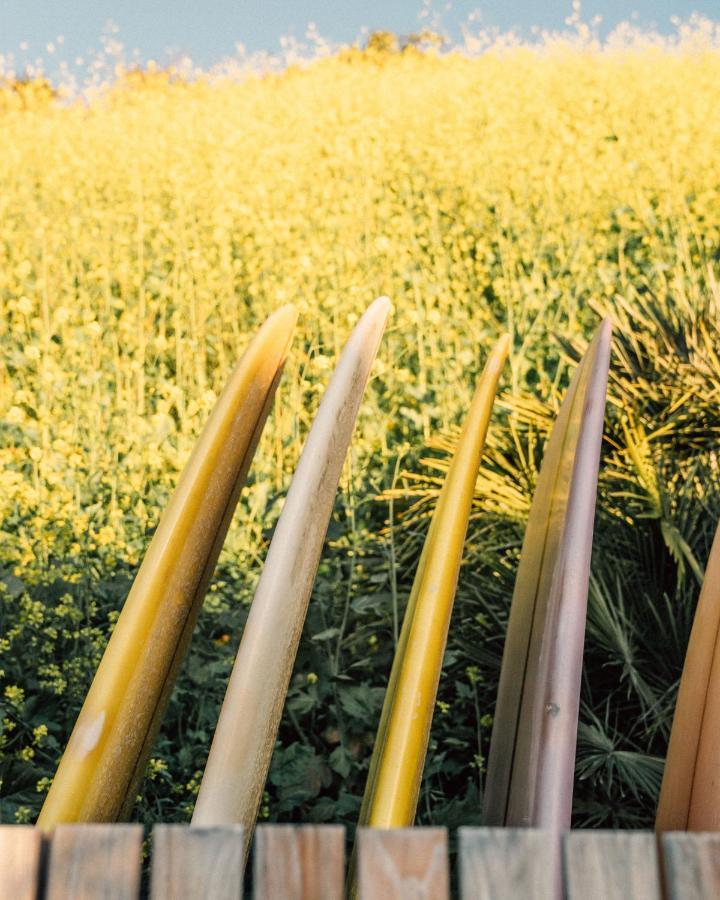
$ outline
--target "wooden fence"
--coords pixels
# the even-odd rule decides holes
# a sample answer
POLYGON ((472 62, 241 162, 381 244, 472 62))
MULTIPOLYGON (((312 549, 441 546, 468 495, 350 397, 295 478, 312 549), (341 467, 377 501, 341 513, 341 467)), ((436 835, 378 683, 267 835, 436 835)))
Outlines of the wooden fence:
MULTIPOLYGON (((635 831, 573 831, 559 838, 543 831, 467 827, 458 831, 458 892, 462 900, 554 900, 563 892, 567 900, 704 900, 720 898, 720 834, 664 834, 659 844, 654 833, 635 831)), ((58 827, 49 841, 31 826, 0 826, 0 899, 5 900, 135 900, 146 890, 141 885, 143 830, 141 825, 68 825, 58 827)), ((244 893, 241 827, 203 828, 160 824, 153 829, 150 845, 150 879, 146 888, 151 900, 236 900, 244 893)), ((345 835, 343 827, 266 825, 257 828, 252 857, 252 897, 272 900, 340 900, 344 895, 345 863, 345 835)), ((447 831, 441 827, 392 830, 363 829, 359 836, 358 893, 361 900, 443 900, 451 895, 447 831)))

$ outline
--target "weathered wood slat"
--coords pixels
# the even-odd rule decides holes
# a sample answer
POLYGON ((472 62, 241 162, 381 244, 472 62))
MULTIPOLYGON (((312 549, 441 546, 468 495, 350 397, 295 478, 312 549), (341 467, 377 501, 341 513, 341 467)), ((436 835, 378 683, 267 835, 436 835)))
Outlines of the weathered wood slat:
POLYGON ((39 882, 42 836, 40 831, 30 826, 8 826, 0 826, 0 900, 36 900, 39 882))
POLYGON ((662 853, 663 857, 667 900, 716 900, 720 895, 720 833, 667 832, 662 835, 662 853))
POLYGON ((571 832, 565 835, 564 844, 565 883, 567 900, 655 900, 661 900, 661 888, 657 842, 654 834, 650 832, 616 831, 588 831, 571 832))
POLYGON ((258 827, 255 835, 253 880, 255 900, 342 900, 344 886, 345 858, 345 829, 341 826, 298 826, 267 825, 258 827))
POLYGON ((127 824, 116 825, 98 824, 60 825, 54 830, 51 841, 47 877, 46 900, 121 900, 137 900, 140 886, 141 849, 143 832, 141 825, 127 824))
POLYGON ((505 900, 517 897, 526 900, 556 900, 558 838, 549 832, 534 829, 465 827, 459 829, 460 866, 460 895, 463 900, 505 900))
POLYGON ((231 826, 199 828, 180 825, 158 825, 153 830, 150 900, 208 900, 240 900, 243 892, 244 852, 243 828, 239 825, 231 826))
POLYGON ((449 896, 448 845, 446 828, 418 828, 385 830, 362 828, 358 834, 358 895, 361 900, 444 900, 449 896))

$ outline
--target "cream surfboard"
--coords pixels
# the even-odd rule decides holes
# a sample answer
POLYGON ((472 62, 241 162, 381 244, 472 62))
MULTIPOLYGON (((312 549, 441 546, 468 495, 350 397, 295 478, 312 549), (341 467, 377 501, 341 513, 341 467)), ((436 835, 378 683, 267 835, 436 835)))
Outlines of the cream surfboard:
POLYGON ((341 472, 361 401, 391 305, 385 297, 377 299, 360 319, 342 353, 310 431, 276 527, 246 623, 216 729, 192 819, 194 827, 240 823, 245 826, 246 847, 250 839, 262 795, 300 637, 341 472))
POLYGON ((485 825, 532 826, 558 831, 570 828, 579 699, 593 529, 611 341, 611 322, 605 319, 575 373, 546 447, 525 534, 508 625, 488 762, 483 817, 485 825))
POLYGON ((129 815, 164 710, 187 645, 281 375, 296 319, 296 310, 290 306, 279 309, 261 327, 234 370, 195 447, 157 529, 118 620, 74 728, 37 823, 46 831, 63 822, 115 821, 129 815))

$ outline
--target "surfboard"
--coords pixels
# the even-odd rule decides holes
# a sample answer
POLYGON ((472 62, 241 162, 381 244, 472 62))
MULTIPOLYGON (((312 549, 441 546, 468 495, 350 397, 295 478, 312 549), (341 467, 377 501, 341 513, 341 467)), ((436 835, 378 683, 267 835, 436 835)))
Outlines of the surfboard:
POLYGON ((718 756, 720 741, 720 527, 718 527, 712 546, 694 619, 680 682, 656 817, 656 830, 661 831, 720 831, 720 762, 718 756))
POLYGON ((488 826, 530 826, 559 831, 570 827, 581 674, 596 496, 610 354, 611 322, 604 320, 575 373, 547 443, 529 515, 508 622, 487 768, 483 821, 488 826))
POLYGON ((476 481, 499 379, 509 348, 509 336, 504 335, 491 352, 474 394, 459 441, 434 511, 408 602, 387 688, 358 825, 385 828, 409 827, 414 820, 439 680, 476 481))
POLYGON ((389 300, 381 296, 366 310, 349 338, 324 395, 305 444, 272 539, 243 633, 215 732, 192 819, 192 826, 211 826, 235 823, 244 824, 245 842, 249 844, 262 795, 299 642, 341 472, 361 402, 390 308, 389 300))
POLYGON ((47 831, 59 823, 116 821, 129 815, 181 660, 184 654, 265 422, 284 365, 296 319, 295 307, 287 306, 276 311, 258 331, 232 373, 192 453, 156 531, 117 622, 73 730, 37 823, 47 831))

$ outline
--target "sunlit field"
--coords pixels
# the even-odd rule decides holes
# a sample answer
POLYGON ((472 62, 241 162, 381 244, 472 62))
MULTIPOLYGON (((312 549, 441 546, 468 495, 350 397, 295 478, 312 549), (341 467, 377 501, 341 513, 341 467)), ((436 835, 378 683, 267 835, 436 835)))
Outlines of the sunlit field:
POLYGON ((261 815, 270 819, 355 822, 397 631, 435 495, 486 354, 505 329, 513 341, 482 471, 445 661, 419 812, 419 822, 477 823, 505 626, 522 535, 545 437, 573 367, 603 314, 614 316, 615 338, 593 567, 576 780, 576 824, 635 826, 651 823, 685 646, 705 561, 720 512, 720 287, 720 52, 717 31, 700 23, 672 41, 636 39, 603 47, 567 39, 532 47, 501 43, 481 53, 349 50, 279 74, 183 79, 163 70, 126 74, 88 103, 16 84, 0 89, 0 662, 2 670, 2 820, 33 821, 130 583, 167 499, 232 366, 263 318, 283 303, 296 302, 301 314, 291 354, 150 765, 135 815, 145 822, 188 820, 245 616, 282 500, 333 363, 355 320, 374 297, 387 293, 395 308, 363 404, 314 592, 261 815))

